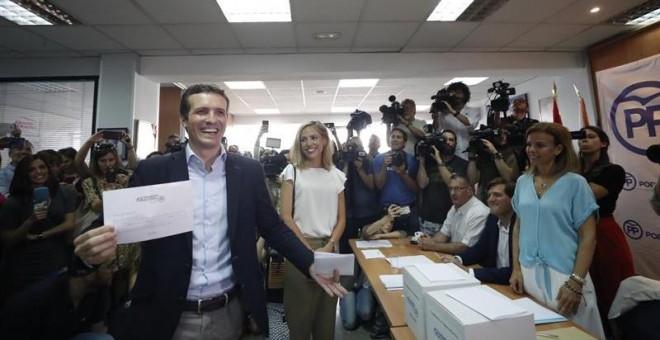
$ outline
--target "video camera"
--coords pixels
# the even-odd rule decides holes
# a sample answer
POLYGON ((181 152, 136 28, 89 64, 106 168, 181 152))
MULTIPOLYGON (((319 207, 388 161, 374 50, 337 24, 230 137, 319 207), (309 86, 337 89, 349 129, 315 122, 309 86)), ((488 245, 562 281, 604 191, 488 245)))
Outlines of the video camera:
POLYGON ((403 115, 403 108, 401 104, 397 101, 395 95, 390 95, 387 100, 391 103, 390 106, 384 105, 380 106, 379 110, 382 114, 382 122, 386 124, 395 124, 399 122, 399 118, 398 117, 403 115))
POLYGON ((506 112, 509 108, 509 96, 515 94, 515 88, 511 87, 510 88, 510 84, 500 80, 493 83, 492 84, 493 87, 487 90, 488 93, 495 93, 495 98, 490 101, 490 109, 495 112, 506 112))
POLYGON ((425 133, 424 137, 420 138, 415 145, 415 157, 419 158, 424 157, 428 161, 435 161, 432 155, 434 152, 432 147, 435 146, 438 151, 442 152, 447 148, 447 144, 441 133, 435 132, 433 125, 429 124, 422 127, 425 133))
MULTIPOLYGON (((352 113, 350 114, 351 118, 347 124, 347 128, 357 131, 358 136, 361 130, 362 130, 372 123, 371 115, 364 111, 358 110, 357 109, 352 113)), ((382 113, 382 107, 381 110, 382 113)))
POLYGON ((449 91, 445 88, 440 90, 434 95, 430 99, 434 100, 431 105, 430 112, 432 113, 445 112, 445 113, 449 112, 449 108, 447 105, 451 106, 452 109, 458 106, 457 98, 449 91))
POLYGON ((500 146, 500 139, 503 134, 509 134, 505 129, 489 127, 482 124, 479 129, 472 132, 471 137, 468 148, 465 152, 477 154, 482 157, 490 154, 483 144, 482 139, 488 140, 496 147, 500 146))
POLYGON ((23 149, 25 143, 25 139, 23 138, 11 137, 4 137, 0 138, 0 149, 23 149))
POLYGON ((284 155, 278 154, 266 156, 260 159, 260 162, 263 168, 266 177, 275 177, 279 176, 288 164, 287 160, 284 155))
POLYGON ((171 143, 169 142, 165 144, 166 149, 165 152, 166 153, 170 153, 177 152, 183 150, 183 143, 186 141, 182 142, 178 139, 177 140, 171 143))

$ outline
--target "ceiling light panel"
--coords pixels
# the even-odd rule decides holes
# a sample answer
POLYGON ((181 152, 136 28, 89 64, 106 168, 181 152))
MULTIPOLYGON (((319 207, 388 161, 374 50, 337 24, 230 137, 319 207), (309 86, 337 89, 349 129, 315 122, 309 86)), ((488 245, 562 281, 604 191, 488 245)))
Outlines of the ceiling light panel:
POLYGON ((488 77, 456 77, 443 84, 446 86, 452 83, 459 82, 463 82, 465 85, 472 86, 476 85, 488 79, 488 77))
POLYGON ((22 7, 11 1, 7 0, 0 0, 0 16, 5 18, 20 25, 51 25, 53 24, 44 19, 30 11, 22 7))
POLYGON ((243 90, 262 89, 266 89, 265 84, 261 81, 225 81, 224 84, 229 88, 233 90, 243 90))
POLYGON ((291 13, 289 0, 270 0, 266 1, 258 0, 216 0, 229 23, 250 22, 291 22, 291 13))
POLYGON ((280 110, 276 108, 265 108, 263 109, 254 109, 254 112, 261 115, 267 115, 276 114, 280 114, 280 110))
POLYGON ((431 14, 427 19, 427 21, 455 21, 470 5, 475 0, 441 0, 431 14))
POLYGON ((347 88, 368 87, 372 87, 376 85, 378 83, 379 79, 340 79, 338 87, 343 88, 347 88))
POLYGON ((660 21, 660 9, 657 9, 653 11, 644 15, 642 15, 626 23, 626 25, 649 25, 655 23, 655 22, 660 21))

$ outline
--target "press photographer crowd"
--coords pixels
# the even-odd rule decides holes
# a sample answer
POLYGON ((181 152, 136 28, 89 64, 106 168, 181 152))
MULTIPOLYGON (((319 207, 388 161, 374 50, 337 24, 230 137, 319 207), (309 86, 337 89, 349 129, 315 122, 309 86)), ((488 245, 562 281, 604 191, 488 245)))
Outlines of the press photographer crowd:
MULTIPOLYGON (((274 134, 264 120, 252 150, 243 152, 224 137, 230 99, 215 85, 193 85, 182 93, 180 115, 186 138, 171 134, 162 152, 156 151, 139 161, 129 133, 109 129, 92 134, 78 150, 63 144, 59 150, 36 150, 17 125, 9 124, 0 144, 11 160, 0 172, 0 336, 4 339, 195 339, 204 337, 230 339, 252 334, 268 337, 265 276, 267 259, 276 255, 286 258, 283 282, 284 315, 291 339, 334 339, 337 302, 342 326, 350 331, 364 326, 374 339, 390 337, 388 320, 358 264, 354 276, 322 275, 316 272, 313 252, 352 253, 349 239, 377 240, 411 238, 420 249, 434 251, 483 282, 509 285, 515 293, 526 293, 599 338, 633 339, 654 338, 658 328, 650 319, 660 313, 659 301, 633 302, 618 297, 626 280, 636 277, 628 242, 613 214, 627 177, 623 165, 612 164, 608 155, 610 136, 598 126, 585 126, 574 132, 561 125, 532 119, 525 99, 510 100, 516 89, 501 80, 491 84, 484 126, 480 111, 469 108, 470 88, 458 81, 430 95, 430 112, 417 112, 415 100, 389 96, 387 105, 380 106, 380 122, 373 122, 371 114, 358 110, 350 114, 345 141, 340 140, 334 123, 302 122, 289 150, 270 138, 262 148, 262 136, 274 134), (115 228, 103 217, 104 191, 187 180, 193 186, 193 232, 142 242, 117 245, 115 228), (387 137, 385 153, 376 134, 363 140, 359 134, 374 123, 383 123, 387 137)), ((660 143, 647 148, 648 161, 660 164, 660 143)), ((654 185, 650 204, 660 216, 660 185, 654 185)))

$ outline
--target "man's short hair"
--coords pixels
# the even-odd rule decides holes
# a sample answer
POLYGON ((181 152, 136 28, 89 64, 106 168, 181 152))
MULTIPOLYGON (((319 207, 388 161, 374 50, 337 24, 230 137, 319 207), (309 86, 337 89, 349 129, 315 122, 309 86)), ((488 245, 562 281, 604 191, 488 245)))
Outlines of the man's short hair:
POLYGON ((441 135, 445 133, 451 133, 454 137, 455 141, 457 139, 457 135, 453 130, 449 129, 445 129, 441 131, 441 135))
POLYGON ((470 189, 474 189, 473 188, 472 184, 466 176, 456 173, 455 173, 451 175, 450 180, 463 180, 467 185, 470 189))
POLYGON ((212 84, 196 84, 187 88, 182 94, 180 102, 180 114, 182 118, 187 118, 188 114, 190 110, 190 104, 188 98, 194 94, 205 93, 213 93, 217 94, 221 96, 226 100, 227 104, 226 113, 230 112, 229 111, 229 105, 230 101, 224 90, 212 84))
POLYGON ((486 192, 487 192, 494 186, 502 184, 505 185, 504 192, 505 190, 505 194, 511 198, 513 197, 515 190, 515 182, 508 182, 501 177, 497 177, 491 181, 486 185, 486 192))
POLYGON ((448 92, 457 91, 461 91, 464 93, 465 97, 465 101, 466 103, 470 101, 471 96, 470 91, 467 85, 462 82, 454 82, 456 83, 451 83, 447 88, 448 92))

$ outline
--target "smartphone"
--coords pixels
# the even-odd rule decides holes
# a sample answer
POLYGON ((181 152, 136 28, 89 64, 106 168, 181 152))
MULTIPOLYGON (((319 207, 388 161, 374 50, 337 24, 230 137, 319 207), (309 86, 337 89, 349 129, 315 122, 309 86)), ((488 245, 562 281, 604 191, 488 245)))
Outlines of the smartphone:
POLYGON ((49 190, 48 187, 38 187, 34 189, 33 194, 33 198, 34 210, 47 209, 48 205, 49 194, 49 190))
POLYGON ((262 122, 262 126, 265 127, 265 131, 263 132, 269 132, 268 128, 269 126, 269 121, 267 120, 263 120, 262 122))
POLYGON ((23 138, 9 137, 5 137, 0 139, 0 149, 5 149, 5 148, 9 149, 14 148, 18 149, 22 149, 24 146, 25 139, 23 138))
POLYGON ((123 131, 113 130, 103 130, 102 133, 103 138, 105 139, 114 140, 118 140, 122 139, 123 135, 123 131))
POLYGON ((400 211, 399 209, 401 215, 403 215, 410 214, 411 210, 410 212, 410 207, 408 206, 403 206, 405 207, 400 207, 400 211))
POLYGON ((324 124, 328 129, 333 130, 335 127, 334 123, 324 123, 324 124))
POLYGON ((266 141, 266 147, 269 148, 279 149, 281 146, 281 139, 275 138, 267 138, 266 141))
POLYGON ((116 181, 116 174, 114 169, 108 169, 106 172, 105 177, 106 183, 115 183, 116 181))

